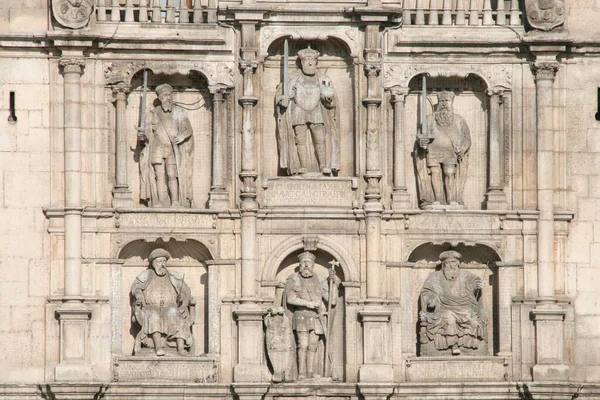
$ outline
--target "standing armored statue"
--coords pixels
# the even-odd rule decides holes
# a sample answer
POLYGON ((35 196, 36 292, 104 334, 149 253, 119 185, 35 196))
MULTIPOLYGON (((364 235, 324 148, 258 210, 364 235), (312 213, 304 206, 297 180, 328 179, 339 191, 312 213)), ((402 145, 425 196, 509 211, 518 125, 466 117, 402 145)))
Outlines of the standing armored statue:
POLYGON ((421 135, 418 136, 416 152, 420 202, 421 208, 444 206, 463 208, 463 193, 468 167, 468 154, 471 144, 470 132, 467 124, 463 117, 453 112, 454 93, 444 91, 439 93, 437 110, 427 118, 426 124, 421 128, 421 135))
POLYGON ((339 155, 340 151, 338 119, 336 115, 338 104, 332 81, 329 77, 317 71, 317 63, 319 52, 310 48, 299 50, 300 70, 280 85, 277 92, 276 100, 278 115, 278 140, 280 167, 290 175, 305 174, 313 172, 330 175, 339 169, 339 155))
POLYGON ((189 355, 188 350, 193 344, 191 329, 194 319, 193 313, 190 313, 190 306, 195 304, 190 289, 184 280, 182 275, 176 272, 167 270, 166 265, 167 260, 171 257, 169 251, 159 248, 152 251, 149 256, 150 268, 142 272, 132 284, 131 293, 134 299, 133 308, 133 321, 138 323, 141 328, 135 340, 134 354, 140 354, 143 348, 153 348, 156 356, 165 356, 167 347, 176 347, 178 354, 182 356, 189 355))
POLYGON ((441 253, 439 257, 442 264, 442 270, 434 272, 425 282, 420 294, 421 310, 419 314, 420 330, 420 344, 425 345, 432 342, 436 351, 451 350, 452 355, 461 355, 461 348, 472 349, 478 349, 481 342, 487 342, 487 324, 484 312, 479 301, 483 285, 481 279, 469 272, 459 269, 461 254, 456 251, 450 250, 441 253))
POLYGON ((333 269, 329 269, 329 276, 323 280, 313 272, 316 256, 307 250, 299 255, 299 271, 289 276, 285 283, 284 294, 284 307, 293 312, 292 323, 292 329, 295 333, 297 354, 298 380, 321 377, 321 372, 316 369, 319 364, 317 353, 319 342, 323 340, 325 334, 329 334, 327 319, 327 306, 325 302, 330 302, 330 307, 336 306, 340 281, 336 276, 333 269))
POLYGON ((139 137, 142 148, 140 155, 140 198, 143 202, 152 207, 190 207, 193 201, 192 188, 193 158, 194 141, 192 127, 185 110, 173 102, 173 88, 167 84, 163 84, 156 87, 156 92, 160 105, 151 110, 147 117, 148 123, 145 130, 139 137))

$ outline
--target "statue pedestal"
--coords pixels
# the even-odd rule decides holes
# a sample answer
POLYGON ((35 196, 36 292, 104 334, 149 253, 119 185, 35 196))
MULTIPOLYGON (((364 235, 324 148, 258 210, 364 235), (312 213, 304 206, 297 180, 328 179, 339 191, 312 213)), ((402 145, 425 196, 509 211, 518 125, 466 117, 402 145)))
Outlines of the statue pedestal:
POLYGON ((485 198, 485 205, 487 210, 504 210, 508 208, 507 201, 505 193, 501 190, 491 190, 486 193, 485 198))
POLYGON ((179 356, 175 357, 139 356, 130 356, 128 357, 121 357, 116 359, 113 366, 113 375, 115 381, 129 382, 158 381, 209 383, 218 382, 218 368, 216 359, 209 357, 183 357, 179 356))
POLYGON ((91 310, 82 303, 64 303, 56 312, 59 321, 60 331, 60 362, 55 368, 55 377, 56 381, 92 381, 94 377, 92 366, 89 363, 88 334, 88 322, 91 317, 91 310))
POLYGON ((501 357, 477 356, 440 356, 436 357, 411 357, 406 359, 406 382, 477 381, 505 381, 505 379, 510 379, 510 367, 511 363, 509 358, 501 357))
POLYGON ((359 369, 359 382, 393 382, 393 373, 391 351, 389 344, 391 341, 390 329, 391 311, 379 305, 366 305, 364 310, 359 311, 359 316, 363 329, 363 364, 359 369))
POLYGON ((209 195, 208 208, 211 209, 229 209, 229 198, 228 193, 225 189, 221 188, 215 188, 210 191, 209 195))
POLYGON ((134 205, 132 197, 132 193, 129 189, 125 188, 116 188, 113 193, 113 200, 112 204, 114 208, 120 208, 133 207, 134 205))
POLYGON ((569 367, 563 364, 563 354, 564 350, 563 337, 563 321, 567 310, 555 304, 541 304, 531 311, 535 323, 536 335, 536 365, 533 366, 533 381, 546 381, 569 380, 569 367))
POLYGON ((264 340, 263 319, 265 312, 258 304, 247 303, 249 304, 242 304, 239 309, 234 311, 234 316, 238 324, 238 363, 234 368, 234 382, 264 382, 270 380, 270 374, 267 368, 265 357, 264 340))

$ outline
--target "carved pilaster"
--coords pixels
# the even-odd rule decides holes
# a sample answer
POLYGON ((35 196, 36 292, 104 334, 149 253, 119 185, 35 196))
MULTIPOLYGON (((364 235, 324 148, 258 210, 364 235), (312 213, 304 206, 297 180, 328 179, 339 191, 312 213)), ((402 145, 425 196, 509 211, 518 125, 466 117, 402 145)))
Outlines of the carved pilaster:
POLYGON ((130 86, 123 83, 119 83, 112 87, 112 92, 116 110, 116 125, 115 140, 116 144, 115 169, 115 185, 113 193, 113 207, 129 207, 133 205, 132 193, 129 188, 128 182, 127 167, 128 148, 127 143, 126 108, 128 94, 131 90, 130 86))
POLYGON ((212 179, 211 190, 209 196, 209 208, 214 209, 221 209, 228 208, 228 194, 226 190, 223 177, 224 171, 223 161, 225 157, 223 142, 225 134, 223 127, 223 123, 226 112, 225 103, 228 87, 221 85, 217 85, 209 87, 212 98, 213 107, 212 112, 212 122, 213 126, 212 133, 212 179))
POLYGON ((408 87, 394 87, 390 89, 391 95, 391 101, 394 110, 393 129, 394 144, 393 145, 393 182, 392 205, 392 209, 405 209, 410 207, 410 200, 406 185, 405 156, 404 137, 405 99, 409 91, 408 87))
POLYGON ((486 208, 490 210, 506 209, 507 205, 506 196, 504 192, 503 175, 503 161, 501 156, 503 147, 502 122, 503 115, 502 108, 502 100, 503 90, 491 89, 486 92, 490 99, 489 130, 488 167, 488 186, 485 198, 486 208))

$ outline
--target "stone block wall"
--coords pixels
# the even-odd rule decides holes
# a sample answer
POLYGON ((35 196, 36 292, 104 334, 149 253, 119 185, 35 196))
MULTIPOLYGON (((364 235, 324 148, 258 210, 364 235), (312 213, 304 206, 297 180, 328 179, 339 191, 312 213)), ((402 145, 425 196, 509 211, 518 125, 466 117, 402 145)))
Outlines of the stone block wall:
POLYGON ((2 56, 0 60, 0 69, 2 77, 0 84, 0 227, 0 242, 2 246, 2 260, 0 264, 0 316, 2 323, 0 327, 0 374, 3 382, 38 382, 44 379, 45 349, 44 308, 49 291, 49 277, 51 244, 46 231, 47 221, 42 210, 51 200, 51 192, 56 189, 50 180, 50 126, 49 65, 47 59, 31 57, 18 58, 2 56), (9 122, 10 92, 14 93, 16 122, 9 122))
POLYGON ((48 13, 49 1, 45 0, 5 0, 0 5, 0 31, 14 33, 42 33, 48 30, 48 13))

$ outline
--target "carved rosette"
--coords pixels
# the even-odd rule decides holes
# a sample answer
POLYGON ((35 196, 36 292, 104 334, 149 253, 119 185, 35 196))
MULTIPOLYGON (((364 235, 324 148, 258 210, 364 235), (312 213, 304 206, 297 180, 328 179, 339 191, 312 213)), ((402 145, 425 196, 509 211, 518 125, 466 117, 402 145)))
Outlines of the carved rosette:
POLYGON ((525 4, 527 19, 531 26, 536 29, 545 31, 549 31, 565 23, 565 3, 561 0, 527 0, 525 4))
POLYGON ((95 9, 95 0, 52 0, 52 12, 55 19, 58 23, 64 27, 74 29, 80 29, 87 26, 95 9))

